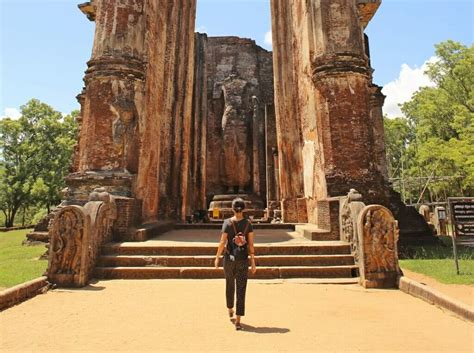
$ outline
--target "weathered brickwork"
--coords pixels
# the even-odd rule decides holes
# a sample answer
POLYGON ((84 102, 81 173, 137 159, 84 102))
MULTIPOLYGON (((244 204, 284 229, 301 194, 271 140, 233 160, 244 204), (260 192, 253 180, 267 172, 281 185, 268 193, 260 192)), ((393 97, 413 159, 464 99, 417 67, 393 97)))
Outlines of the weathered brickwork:
MULTIPOLYGON (((285 137, 279 140, 280 156, 280 174, 283 199, 305 197, 308 201, 308 220, 324 229, 328 229, 322 216, 326 212, 318 212, 317 208, 320 201, 345 194, 354 186, 365 195, 370 202, 388 204, 388 184, 382 163, 384 158, 382 117, 380 113, 383 96, 373 87, 371 73, 363 31, 370 17, 370 10, 375 11, 380 2, 373 2, 367 9, 362 1, 344 0, 327 1, 319 0, 303 2, 295 0, 273 0, 272 4, 273 26, 273 40, 276 45, 274 54, 275 72, 275 88, 277 104, 277 122, 280 126, 280 130, 285 129, 285 137), (359 9, 363 9, 365 21, 361 21, 359 9), (295 123, 299 126, 290 130, 285 127, 295 123), (288 160, 290 154, 295 156, 288 160)), ((337 225, 333 224, 332 228, 337 230, 337 225)))
POLYGON ((426 222, 404 204, 389 186, 385 154, 381 88, 373 84, 368 38, 363 32, 382 0, 271 0, 273 44, 273 54, 258 46, 253 40, 235 37, 209 37, 195 32, 196 0, 93 0, 79 6, 89 19, 96 22, 94 46, 85 76, 85 87, 77 98, 81 105, 80 132, 71 173, 66 179, 65 200, 56 211, 49 231, 50 243, 48 278, 58 285, 83 287, 91 277, 103 244, 112 241, 141 241, 173 228, 175 222, 206 218, 206 211, 228 217, 232 212, 230 204, 237 195, 244 198, 248 214, 261 219, 268 205, 268 216, 281 217, 284 222, 311 223, 305 231, 313 239, 349 241, 366 287, 393 286, 399 274, 397 252, 398 226, 387 206, 400 221, 400 228, 422 233, 426 222), (362 200, 370 205, 361 213, 362 200))
POLYGON ((116 206, 117 214, 121 216, 116 220, 113 226, 113 241, 125 241, 130 239, 132 234, 133 234, 140 223, 141 209, 141 204, 138 200, 131 198, 119 197, 114 198, 116 206))
MULTIPOLYGON (((195 78, 202 81, 196 82, 195 101, 198 105, 195 110, 200 112, 205 128, 205 150, 201 150, 200 157, 204 163, 206 183, 199 184, 206 189, 202 193, 206 195, 207 206, 215 195, 226 194, 250 194, 265 201, 267 192, 266 187, 267 167, 269 174, 270 188, 274 197, 275 193, 273 150, 277 148, 276 141, 275 118, 273 106, 273 85, 272 54, 258 46, 253 40, 235 37, 209 37, 197 33, 196 71, 200 76, 195 78), (265 135, 267 139, 267 155, 265 151, 265 135)), ((197 136, 203 136, 203 127, 196 126, 197 136)))
POLYGON ((96 22, 95 42, 85 78, 85 88, 78 98, 81 104, 80 135, 72 172, 68 180, 68 201, 83 204, 92 189, 102 185, 112 195, 136 199, 142 214, 133 221, 126 206, 124 217, 129 226, 135 222, 150 223, 165 220, 183 221, 195 212, 208 209, 214 196, 241 194, 261 204, 279 205, 284 222, 309 222, 336 234, 338 227, 336 206, 332 207, 332 200, 348 193, 351 188, 357 188, 366 202, 390 206, 397 217, 405 211, 398 198, 390 191, 385 158, 382 107, 384 100, 380 87, 373 84, 368 38, 363 31, 380 5, 382 0, 271 0, 274 55, 257 46, 254 41, 235 37, 210 37, 194 33, 196 0, 159 1, 155 0, 94 0, 79 6, 89 19, 96 22))
POLYGON ((94 0, 79 6, 89 19, 96 22, 96 31, 92 55, 85 78, 85 88, 78 98, 81 104, 80 135, 75 157, 73 175, 69 180, 70 199, 75 199, 77 192, 83 200, 91 190, 90 179, 103 179, 105 184, 115 184, 110 175, 120 174, 122 179, 129 179, 128 190, 108 188, 110 192, 116 195, 136 198, 142 206, 141 217, 146 222, 158 219, 177 219, 186 213, 188 196, 188 175, 191 134, 190 117, 192 109, 194 66, 194 37, 195 1, 191 0, 168 1, 144 0, 94 0))

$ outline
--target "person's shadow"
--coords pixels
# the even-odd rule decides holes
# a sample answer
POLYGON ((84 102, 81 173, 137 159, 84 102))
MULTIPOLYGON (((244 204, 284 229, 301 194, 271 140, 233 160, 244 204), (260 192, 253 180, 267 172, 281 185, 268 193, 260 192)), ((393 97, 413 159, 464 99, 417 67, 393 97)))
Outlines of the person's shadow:
POLYGON ((242 324, 243 331, 256 333, 261 334, 270 334, 275 333, 284 334, 290 332, 290 330, 286 328, 270 327, 256 327, 246 324, 242 324))
MULTIPOLYGON (((277 333, 282 334, 290 332, 290 330, 286 328, 268 327, 254 327, 254 326, 242 323, 241 325, 244 332, 251 332, 261 334, 266 334, 277 333)), ((234 325, 235 323, 235 318, 232 318, 231 321, 234 325)))

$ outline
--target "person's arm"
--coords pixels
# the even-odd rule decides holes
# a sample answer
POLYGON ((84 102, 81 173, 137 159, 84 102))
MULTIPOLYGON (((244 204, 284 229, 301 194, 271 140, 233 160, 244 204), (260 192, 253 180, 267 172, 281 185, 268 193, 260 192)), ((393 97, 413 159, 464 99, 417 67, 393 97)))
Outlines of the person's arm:
POLYGON ((250 258, 251 272, 253 274, 257 273, 256 272, 255 256, 254 239, 254 233, 253 231, 248 234, 248 246, 250 258))
POLYGON ((217 251, 215 261, 215 268, 218 268, 219 266, 219 261, 222 254, 226 245, 227 241, 227 233, 223 233, 222 232, 221 237, 217 251))

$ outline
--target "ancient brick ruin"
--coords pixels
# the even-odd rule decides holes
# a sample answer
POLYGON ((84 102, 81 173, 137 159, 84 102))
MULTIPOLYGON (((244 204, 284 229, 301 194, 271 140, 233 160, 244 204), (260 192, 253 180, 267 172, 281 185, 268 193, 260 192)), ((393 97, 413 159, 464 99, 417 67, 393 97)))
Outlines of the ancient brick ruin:
MULTIPOLYGON (((381 0, 271 0, 274 54, 257 46, 254 41, 235 37, 211 37, 194 33, 196 0, 93 0, 79 6, 96 25, 94 45, 85 78, 85 86, 78 98, 81 105, 80 134, 72 171, 66 180, 68 188, 63 207, 82 207, 67 212, 93 218, 96 210, 88 211, 92 192, 112 200, 115 218, 108 217, 101 229, 102 239, 139 241, 178 222, 192 221, 192 215, 225 216, 233 196, 240 195, 245 198, 252 216, 265 219, 280 214, 284 223, 309 223, 315 233, 333 240, 342 239, 357 245, 360 237, 370 232, 375 215, 383 221, 385 230, 367 239, 384 240, 392 249, 398 235, 394 229, 390 211, 375 209, 357 223, 362 207, 349 206, 353 187, 360 193, 359 201, 387 206, 403 221, 405 208, 389 186, 385 156, 382 109, 384 98, 379 87, 372 83, 368 38, 363 31, 380 5, 381 0), (369 225, 359 232, 360 221, 369 225)), ((391 284, 398 269, 396 256, 374 269, 387 273, 391 284)), ((369 256, 381 256, 354 246, 353 251, 360 255, 362 265, 369 256)), ((81 237, 95 232, 84 225, 81 237)), ((98 254, 93 253, 86 263, 93 264, 98 254)), ((50 255, 55 267, 59 263, 54 252, 50 255)), ((60 216, 56 216, 53 230, 60 226, 60 216)), ((382 276, 373 280, 386 285, 382 276)), ((90 265, 83 271, 90 272, 90 265)))
POLYGON ((276 132, 273 96, 273 76, 272 53, 257 46, 253 40, 230 37, 209 37, 197 33, 196 40, 196 53, 195 102, 205 102, 195 107, 195 116, 198 120, 193 131, 201 131, 199 145, 203 145, 202 152, 199 160, 193 159, 192 163, 200 173, 198 180, 205 180, 205 184, 191 183, 190 187, 197 191, 201 198, 198 202, 191 200, 190 204, 192 209, 208 209, 212 219, 212 209, 218 207, 221 217, 231 214, 230 203, 237 194, 247 201, 247 212, 253 216, 260 218, 264 217, 265 201, 269 201, 270 206, 277 203, 274 153, 277 149, 276 132), (199 165, 200 160, 204 165, 199 165))

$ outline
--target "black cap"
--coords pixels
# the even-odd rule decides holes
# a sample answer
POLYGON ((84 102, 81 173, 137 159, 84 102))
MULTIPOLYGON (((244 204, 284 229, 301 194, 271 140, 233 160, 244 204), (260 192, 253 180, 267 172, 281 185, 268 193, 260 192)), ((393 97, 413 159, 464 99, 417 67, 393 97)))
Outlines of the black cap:
POLYGON ((245 208, 245 203, 243 199, 241 198, 235 198, 232 202, 232 209, 237 212, 240 212, 244 210, 245 208))

